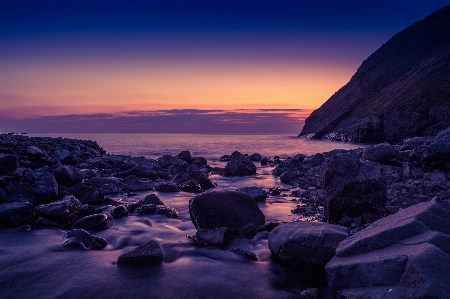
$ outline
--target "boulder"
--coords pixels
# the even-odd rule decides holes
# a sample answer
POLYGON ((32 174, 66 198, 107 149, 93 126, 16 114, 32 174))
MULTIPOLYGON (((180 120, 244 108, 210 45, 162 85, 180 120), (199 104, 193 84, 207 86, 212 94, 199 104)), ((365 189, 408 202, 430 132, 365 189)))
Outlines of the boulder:
POLYGON ((141 178, 147 178, 153 180, 157 179, 158 178, 158 174, 157 173, 154 169, 155 169, 155 167, 147 165, 137 165, 130 169, 130 174, 135 175, 141 178))
POLYGON ((256 174, 256 169, 257 169, 255 165, 249 157, 244 155, 237 151, 236 151, 232 153, 230 160, 225 167, 225 171, 224 175, 227 176, 244 176, 249 175, 256 174))
POLYGON ((199 183, 202 189, 205 190, 212 188, 216 186, 216 184, 212 182, 204 172, 198 170, 194 170, 190 172, 189 173, 188 178, 194 180, 199 183))
POLYGON ((247 194, 248 194, 257 202, 265 202, 267 198, 267 192, 263 189, 259 187, 251 186, 253 187, 245 187, 238 190, 236 190, 247 194))
POLYGON ((37 202, 36 197, 32 192, 28 184, 27 184, 23 182, 10 182, 6 185, 5 190, 7 194, 6 202, 28 202, 34 205, 37 205, 37 202))
POLYGON ((148 194, 142 201, 138 201, 143 203, 141 204, 149 204, 160 205, 164 205, 164 204, 156 194, 148 194))
POLYGON ((134 209, 134 213, 142 215, 157 214, 162 214, 166 216, 168 218, 177 218, 179 214, 177 210, 173 208, 168 207, 161 205, 148 204, 144 204, 134 209))
POLYGON ((82 229, 74 229, 64 234, 64 240, 63 245, 66 247, 72 247, 76 248, 87 249, 98 250, 104 248, 107 244, 106 240, 100 237, 93 235, 82 229))
POLYGON ((192 179, 190 179, 181 184, 179 187, 181 191, 192 193, 200 193, 204 191, 201 186, 196 180, 192 179))
POLYGON ((112 218, 108 215, 104 213, 100 213, 98 214, 90 215, 82 218, 74 223, 72 226, 72 229, 76 229, 95 230, 97 231, 106 229, 110 228, 113 224, 113 222, 112 218))
POLYGON ((192 159, 191 153, 188 150, 180 152, 177 156, 178 159, 188 162, 190 162, 192 159))
POLYGON ((3 154, 5 155, 0 155, 0 175, 4 175, 14 171, 18 168, 18 158, 16 155, 12 154, 3 154))
POLYGON ((33 156, 35 156, 40 157, 44 155, 44 153, 39 147, 33 146, 28 146, 26 150, 28 155, 33 156))
POLYGON ((6 203, 8 199, 7 193, 1 188, 0 189, 0 204, 6 203))
POLYGON ((250 154, 250 158, 251 160, 256 162, 261 161, 262 157, 260 154, 256 153, 255 153, 251 155, 250 154))
POLYGON ((383 169, 379 163, 368 161, 358 160, 349 153, 337 153, 326 161, 321 168, 322 187, 324 191, 324 200, 325 198, 324 212, 330 222, 339 222, 343 216, 347 216, 356 217, 361 215, 365 212, 376 213, 386 205, 386 177, 383 169))
POLYGON ((25 202, 14 202, 12 203, 5 203, 0 205, 0 227, 15 227, 32 223, 34 221, 35 215, 34 207, 31 203, 25 202))
POLYGON ((56 169, 53 173, 53 175, 58 183, 66 186, 69 187, 76 184, 81 183, 83 178, 81 173, 74 167, 69 165, 65 165, 56 169))
POLYGON ((319 222, 305 222, 297 222, 287 223, 279 225, 269 233, 268 241, 268 245, 274 257, 283 262, 300 267, 308 267, 315 270, 323 270, 325 266, 331 259, 334 255, 337 247, 344 239, 348 237, 348 231, 345 227, 319 222))
POLYGON ((111 216, 114 218, 120 218, 128 216, 128 211, 125 205, 120 205, 116 207, 111 211, 111 216))
POLYGON ((220 228, 208 229, 201 229, 197 231, 195 237, 188 237, 196 247, 197 246, 201 247, 206 246, 212 246, 223 247, 236 235, 236 231, 225 227, 220 228))
POLYGON ((431 142, 426 147, 422 160, 423 163, 434 165, 437 168, 441 168, 445 167, 445 163, 450 163, 450 127, 444 130, 437 134, 434 138, 430 139, 431 142))
POLYGON ((142 245, 137 247, 129 252, 120 255, 117 261, 117 265, 129 265, 136 266, 145 265, 158 264, 163 261, 163 255, 162 250, 156 241, 152 240, 142 245))
POLYGON ((243 226, 249 223, 253 223, 257 228, 265 223, 265 217, 253 198, 246 193, 234 191, 214 191, 198 195, 190 199, 189 204, 189 210, 191 219, 194 225, 198 229, 211 229, 225 227, 238 230, 243 226))
POLYGON ((363 150, 362 155, 362 159, 364 160, 368 160, 373 162, 377 162, 383 164, 396 157, 398 153, 396 149, 391 145, 387 143, 381 143, 383 144, 379 144, 367 147, 363 150))
POLYGON ((43 218, 54 221, 60 224, 69 223, 75 220, 78 216, 82 209, 82 205, 80 201, 72 195, 66 195, 63 199, 47 204, 38 205, 36 208, 36 212, 37 216, 43 217, 43 218))
POLYGON ((418 204, 402 210, 393 215, 378 220, 365 229, 354 234, 343 241, 336 250, 336 255, 326 266, 326 273, 329 286, 335 294, 358 296, 354 298, 399 298, 400 293, 402 298, 449 298, 450 292, 450 277, 447 272, 450 262, 450 207, 433 201, 418 204))
POLYGON ((175 192, 179 192, 180 190, 175 184, 169 183, 161 183, 155 187, 155 190, 161 192, 168 192, 166 193, 175 192))
POLYGON ((38 174, 38 178, 36 182, 30 186, 31 191, 35 196, 38 204, 42 204, 49 203, 58 198, 58 185, 55 179, 51 173, 47 172, 43 172, 38 174))

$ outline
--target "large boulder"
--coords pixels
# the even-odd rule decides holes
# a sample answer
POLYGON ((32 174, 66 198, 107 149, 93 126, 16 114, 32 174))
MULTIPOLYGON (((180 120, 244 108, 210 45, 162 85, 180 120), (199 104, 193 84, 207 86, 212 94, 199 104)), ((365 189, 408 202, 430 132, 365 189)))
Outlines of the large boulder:
POLYGON ((345 239, 337 248, 335 257, 326 266, 327 280, 332 291, 348 298, 450 298, 450 278, 448 271, 450 264, 450 206, 431 201, 415 205, 375 222, 365 229, 345 239))
POLYGON ((234 191, 214 191, 198 195, 190 199, 189 204, 189 210, 191 219, 194 225, 198 229, 209 229, 225 227, 238 230, 246 224, 251 223, 258 227, 265 223, 265 217, 253 198, 246 193, 234 191))
POLYGON ((225 167, 225 171, 224 175, 229 176, 243 176, 255 174, 257 169, 255 165, 249 157, 244 155, 237 151, 236 151, 232 153, 230 160, 225 167))
POLYGON ((53 175, 58 183, 66 186, 69 187, 76 184, 81 183, 83 178, 81 173, 74 167, 69 165, 65 165, 56 169, 53 173, 53 175))
POLYGON ((163 253, 161 248, 157 242, 152 240, 142 245, 137 247, 129 252, 123 254, 118 257, 117 263, 118 265, 133 266, 149 265, 154 264, 160 264, 163 260, 163 253))
POLYGON ((23 225, 33 223, 35 214, 34 207, 31 203, 25 202, 14 202, 12 203, 6 203, 0 205, 0 227, 15 227, 23 225))
POLYGON ((82 209, 82 205, 80 201, 72 195, 66 195, 63 199, 47 204, 43 204, 36 207, 36 212, 37 216, 60 223, 60 224, 69 223, 75 220, 82 209))
POLYGON ((385 209, 387 195, 386 192, 386 177, 383 169, 380 164, 375 162, 358 160, 349 153, 337 153, 329 159, 323 164, 321 169, 322 185, 325 201, 324 212, 330 222, 338 222, 344 216, 356 217, 362 215, 364 212, 377 213, 378 209, 385 209))
POLYGON ((305 222, 295 222, 279 225, 268 235, 268 244, 273 256, 282 262, 301 267, 308 267, 316 270, 323 271, 324 267, 331 259, 334 255, 337 247, 344 239, 348 237, 348 231, 345 227, 319 222, 305 222))
POLYGON ((14 171, 18 168, 18 158, 16 155, 12 154, 3 154, 5 155, 0 155, 0 175, 4 175, 14 171))

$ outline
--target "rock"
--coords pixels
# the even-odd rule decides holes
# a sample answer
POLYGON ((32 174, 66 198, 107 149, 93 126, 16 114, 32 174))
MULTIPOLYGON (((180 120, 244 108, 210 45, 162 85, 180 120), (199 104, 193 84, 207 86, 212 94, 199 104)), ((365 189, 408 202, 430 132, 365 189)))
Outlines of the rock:
POLYGON ((404 139, 402 143, 404 148, 407 149, 412 149, 420 146, 425 142, 426 138, 424 137, 415 137, 411 138, 404 139))
POLYGON ((344 240, 337 248, 335 257, 326 266, 327 279, 330 287, 334 293, 354 295, 358 298, 400 298, 429 298, 447 298, 450 294, 450 277, 447 272, 450 261, 450 207, 433 201, 418 204, 402 210, 393 215, 381 219, 344 240))
POLYGON ((15 202, 11 203, 5 203, 0 205, 0 227, 15 227, 23 225, 30 224, 34 221, 35 212, 34 207, 31 203, 25 202, 15 202))
MULTIPOLYGON (((156 194, 150 194, 146 196, 142 202, 142 204, 149 204, 160 205, 164 205, 164 204, 156 194)), ((141 202, 140 200, 139 202, 141 202)))
POLYGON ((66 247, 72 247, 86 249, 98 250, 104 248, 107 244, 106 240, 100 237, 93 235, 82 229, 74 229, 64 234, 64 240, 63 245, 66 247))
POLYGON ((117 265, 129 265, 136 266, 145 265, 158 264, 163 261, 163 255, 162 251, 160 247, 156 241, 151 240, 143 245, 139 246, 131 251, 120 255, 117 261, 117 265))
POLYGON ((247 194, 248 194, 257 202, 265 202, 267 198, 267 192, 263 189, 258 187, 252 186, 254 187, 245 187, 238 190, 236 190, 247 194))
POLYGON ((44 155, 44 152, 39 148, 35 146, 28 146, 26 150, 29 155, 34 156, 40 157, 44 155))
POLYGON ((1 188, 0 189, 0 204, 6 203, 8 199, 7 193, 1 188))
POLYGON ((421 162, 435 166, 435 168, 445 169, 445 163, 450 163, 450 127, 442 131, 429 141, 432 142, 428 145, 427 145, 421 162))
POLYGON ((124 190, 131 191, 131 192, 153 190, 154 184, 155 183, 151 180, 142 180, 138 177, 134 175, 130 175, 123 179, 124 190))
POLYGON ((269 233, 268 241, 268 245, 274 257, 282 262, 302 268, 310 268, 316 271, 323 270, 325 266, 331 259, 334 255, 337 247, 344 239, 348 237, 348 232, 346 228, 340 226, 318 222, 296 222, 283 224, 279 225, 269 233))
POLYGON ((257 233, 257 229, 258 229, 253 223, 249 223, 243 226, 239 229, 239 235, 244 236, 252 237, 257 233))
POLYGON ((242 248, 230 248, 229 251, 241 256, 248 260, 257 261, 259 260, 259 258, 254 252, 241 249, 242 248))
POLYGON ((94 177, 87 181, 85 182, 88 183, 95 187, 99 187, 103 189, 103 193, 106 194, 116 194, 122 191, 124 187, 120 179, 119 179, 115 177, 94 177))
POLYGON ((29 186, 29 185, 24 182, 10 182, 6 185, 5 190, 7 194, 7 198, 6 201, 9 202, 28 202, 34 205, 34 206, 38 204, 37 203, 36 197, 32 192, 29 186))
POLYGON ((38 205, 36 208, 36 215, 52 221, 54 221, 60 224, 69 223, 77 219, 78 215, 82 209, 82 205, 80 201, 72 195, 66 195, 63 199, 47 204, 38 205))
POLYGON ((369 161, 359 161, 350 154, 346 153, 338 153, 333 156, 323 164, 321 169, 322 185, 324 191, 325 207, 325 214, 330 222, 339 222, 344 215, 353 217, 357 217, 365 212, 377 213, 378 209, 383 209, 386 204, 386 177, 383 169, 378 163, 369 161))
POLYGON ((261 161, 262 157, 260 154, 256 153, 255 153, 251 155, 250 154, 250 159, 253 161, 258 162, 256 161, 261 161))
POLYGON ((199 183, 195 180, 191 179, 181 184, 179 188, 182 191, 192 193, 199 193, 203 192, 203 190, 199 183))
POLYGON ((229 161, 225 167, 225 171, 224 175, 227 176, 243 176, 255 174, 257 169, 255 165, 248 156, 243 156, 240 152, 236 151, 232 153, 230 161, 229 161))
POLYGON ((2 154, 4 155, 0 155, 0 175, 4 175, 10 173, 14 171, 18 168, 19 164, 18 163, 18 158, 16 155, 12 154, 2 154))
POLYGON ((223 155, 219 160, 219 161, 224 162, 229 162, 231 158, 231 156, 229 155, 223 155))
POLYGON ((201 247, 206 246, 212 246, 223 247, 236 235, 236 231, 225 227, 209 229, 201 229, 197 231, 195 237, 188 237, 196 247, 197 246, 201 247))
POLYGON ((207 160, 205 158, 201 157, 192 157, 191 162, 190 160, 191 165, 197 165, 199 167, 206 166, 207 164, 207 160))
POLYGON ((147 204, 143 204, 135 209, 134 212, 135 213, 142 215, 155 214, 162 214, 166 216, 168 218, 177 218, 178 216, 178 211, 172 208, 161 205, 147 204))
POLYGON ((34 223, 34 226, 37 228, 41 227, 54 228, 59 226, 57 222, 43 218, 44 217, 38 217, 34 223))
POLYGON ((146 165, 137 165, 130 169, 131 174, 141 178, 147 178, 152 180, 156 180, 158 178, 158 174, 157 173, 154 169, 155 169, 155 167, 146 165))
POLYGON ((364 148, 363 152, 362 153, 362 158, 363 160, 367 160, 384 164, 388 162, 397 156, 397 152, 395 148, 391 145, 387 143, 383 143, 364 148))
POLYGON ((184 151, 180 152, 177 156, 177 158, 184 161, 189 162, 192 160, 192 157, 190 152, 186 150, 187 151, 184 151))
POLYGON ((194 170, 190 172, 189 173, 188 178, 194 180, 200 184, 201 189, 206 190, 212 188, 216 186, 216 184, 212 182, 204 172, 198 170, 194 170))
POLYGON ((35 196, 38 204, 43 204, 51 202, 58 198, 58 185, 55 179, 51 173, 47 172, 43 172, 38 174, 38 178, 36 182, 30 186, 30 189, 35 196))
POLYGON ((157 159, 158 164, 163 168, 167 168, 171 166, 178 166, 182 160, 180 160, 177 158, 170 155, 163 155, 157 159))
POLYGON ((161 183, 155 187, 155 190, 161 192, 168 192, 166 193, 173 192, 179 192, 180 190, 177 186, 171 183, 161 183))
POLYGON ((111 211, 111 216, 114 218, 120 218, 128 216, 128 211, 125 205, 120 205, 116 207, 111 211))
POLYGON ((106 229, 110 228, 113 224, 113 222, 112 218, 108 215, 104 213, 100 213, 98 214, 90 215, 82 218, 74 223, 72 226, 72 229, 98 230, 97 231, 106 229))
POLYGON ((214 191, 212 192, 204 193, 191 198, 189 202, 189 210, 191 219, 194 225, 198 229, 211 229, 225 227, 238 230, 243 226, 249 223, 253 223, 257 228, 265 223, 265 217, 252 197, 246 193, 234 191, 214 191))
POLYGON ((53 175, 58 183, 64 185, 68 187, 82 182, 83 177, 79 171, 74 167, 69 165, 65 165, 56 169, 53 173, 53 175))

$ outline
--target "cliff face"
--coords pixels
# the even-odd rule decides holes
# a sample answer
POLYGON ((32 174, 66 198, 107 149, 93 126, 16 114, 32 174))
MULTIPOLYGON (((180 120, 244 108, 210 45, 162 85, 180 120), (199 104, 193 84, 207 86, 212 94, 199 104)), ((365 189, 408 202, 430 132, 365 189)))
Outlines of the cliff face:
POLYGON ((450 125, 450 4, 420 21, 413 24, 394 36, 364 61, 348 83, 338 91, 326 102, 306 119, 304 128, 299 136, 308 136, 312 138, 363 143, 372 143, 386 141, 395 141, 405 137, 421 135, 432 135, 450 125))

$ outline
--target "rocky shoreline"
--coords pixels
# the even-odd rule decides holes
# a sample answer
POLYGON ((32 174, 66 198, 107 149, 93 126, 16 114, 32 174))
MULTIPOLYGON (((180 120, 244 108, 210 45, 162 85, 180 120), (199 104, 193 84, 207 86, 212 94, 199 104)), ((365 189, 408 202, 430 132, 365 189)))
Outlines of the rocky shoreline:
MULTIPOLYGON (((335 150, 310 156, 298 155, 285 160, 275 157, 270 159, 257 154, 245 155, 238 152, 222 156, 225 168, 211 167, 203 157, 194 157, 186 150, 175 156, 164 155, 155 160, 138 157, 107 154, 95 141, 37 137, 9 134, 0 134, 0 228, 24 226, 33 229, 58 227, 67 230, 63 242, 63 246, 101 250, 107 243, 94 232, 112 227, 114 220, 129 215, 161 214, 170 218, 178 218, 178 212, 165 204, 153 193, 135 202, 126 204, 114 199, 117 194, 124 195, 147 191, 192 193, 189 208, 190 217, 197 231, 196 235, 188 237, 194 246, 224 246, 234 237, 267 238, 274 261, 299 270, 306 269, 321 279, 326 279, 335 298, 394 298, 402 291, 409 298, 427 297, 446 298, 450 295, 448 278, 431 273, 432 261, 428 265, 421 260, 436 261, 445 266, 450 266, 449 231, 445 230, 450 221, 450 128, 431 138, 410 138, 397 145, 384 143, 354 150, 335 150), (256 202, 264 202, 268 196, 280 196, 280 189, 266 189, 250 186, 237 191, 204 191, 216 187, 209 175, 238 176, 254 175, 257 169, 255 163, 270 164, 275 167, 272 173, 282 182, 295 187, 289 196, 299 205, 291 212, 298 214, 304 221, 283 224, 267 222, 256 202), (368 266, 374 272, 357 283, 348 278, 354 271, 363 273, 368 266), (405 254, 397 256, 391 247, 402 243, 405 254), (374 258, 378 252, 385 252, 386 260, 374 258), (114 207, 108 214, 101 207, 106 204, 114 207), (397 273, 395 279, 389 280, 389 270, 397 273), (377 243, 377 247, 355 245, 377 243), (388 270, 379 264, 390 264, 388 270), (447 285, 436 289, 436 284, 447 285)), ((116 262, 120 265, 128 265, 162 263, 164 253, 157 242, 151 240, 120 256, 116 262)), ((235 253, 253 261, 259 260, 253 252, 239 248, 233 248, 235 253)), ((300 294, 301 298, 320 298, 324 295, 317 290, 308 289, 300 294)))

